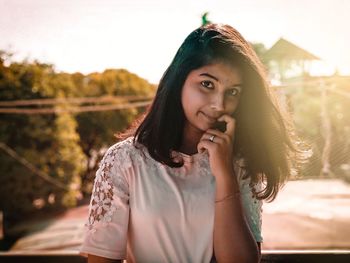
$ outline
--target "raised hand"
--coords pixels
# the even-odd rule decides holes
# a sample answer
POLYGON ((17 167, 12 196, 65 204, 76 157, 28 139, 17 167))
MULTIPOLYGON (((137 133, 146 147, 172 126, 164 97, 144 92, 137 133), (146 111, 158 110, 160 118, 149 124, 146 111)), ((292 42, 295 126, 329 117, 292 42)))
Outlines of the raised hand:
POLYGON ((233 170, 233 147, 235 127, 235 119, 229 115, 225 114, 216 120, 226 122, 226 131, 222 132, 218 130, 212 129, 208 129, 202 136, 197 146, 198 152, 202 152, 205 150, 207 150, 209 154, 209 160, 211 169, 214 176, 219 176, 223 174, 232 174, 233 170))

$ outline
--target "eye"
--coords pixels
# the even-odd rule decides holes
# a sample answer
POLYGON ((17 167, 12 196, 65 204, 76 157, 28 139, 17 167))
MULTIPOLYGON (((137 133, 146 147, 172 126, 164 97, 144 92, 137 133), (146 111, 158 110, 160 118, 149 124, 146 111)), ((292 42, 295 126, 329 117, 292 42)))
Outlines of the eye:
POLYGON ((241 92, 241 88, 240 87, 236 87, 227 91, 230 97, 231 96, 239 96, 237 95, 241 92))
POLYGON ((210 81, 201 81, 201 85, 206 88, 208 89, 212 89, 214 86, 212 82, 210 81))

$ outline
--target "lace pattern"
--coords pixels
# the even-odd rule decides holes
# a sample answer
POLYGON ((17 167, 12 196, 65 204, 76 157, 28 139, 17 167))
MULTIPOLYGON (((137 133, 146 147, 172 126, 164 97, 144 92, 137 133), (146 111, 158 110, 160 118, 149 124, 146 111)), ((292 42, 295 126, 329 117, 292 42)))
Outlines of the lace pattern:
MULTIPOLYGON (((250 178, 246 178, 248 179, 241 179, 240 182, 240 186, 242 194, 242 201, 245 208, 246 216, 247 219, 253 233, 257 241, 260 242, 262 241, 261 231, 262 221, 262 211, 263 213, 262 205, 262 201, 257 199, 252 191, 251 187, 250 178)), ((260 191, 262 187, 262 184, 258 184, 254 186, 255 191, 260 191)))
MULTIPOLYGON (((136 149, 132 143, 132 137, 125 140, 114 145, 108 149, 100 163, 99 168, 96 174, 93 191, 90 203, 88 222, 85 225, 89 233, 94 233, 101 226, 106 226, 111 222, 113 217, 121 207, 121 205, 128 205, 129 199, 129 187, 126 175, 127 169, 134 168, 143 163, 147 164, 150 172, 159 168, 155 162, 149 157, 144 149, 140 151, 136 149)), ((251 229, 258 241, 262 241, 261 234, 261 229, 262 221, 261 217, 262 207, 262 201, 255 198, 251 190, 250 182, 250 178, 242 179, 243 175, 247 172, 244 168, 244 164, 242 159, 237 159, 235 167, 237 169, 243 204, 245 208, 246 216, 251 229)), ((203 175, 207 175, 210 171, 209 167, 208 156, 198 159, 196 170, 203 175)), ((256 185, 255 190, 261 190, 261 185, 256 185)), ((180 169, 176 169, 179 173, 184 172, 180 169)))
POLYGON ((109 148, 105 154, 99 165, 99 169, 96 173, 95 181, 90 204, 88 221, 85 225, 90 233, 94 233, 99 225, 106 226, 112 221, 112 217, 119 208, 117 200, 118 199, 128 205, 129 195, 129 187, 123 174, 125 168, 132 166, 129 149, 125 144, 130 144, 130 140, 126 140, 116 144, 109 148))

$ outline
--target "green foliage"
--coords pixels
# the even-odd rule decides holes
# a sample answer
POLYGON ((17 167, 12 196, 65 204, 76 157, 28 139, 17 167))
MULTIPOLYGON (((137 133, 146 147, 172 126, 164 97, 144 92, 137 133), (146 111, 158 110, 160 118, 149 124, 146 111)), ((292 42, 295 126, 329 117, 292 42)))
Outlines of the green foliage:
POLYGON ((209 24, 213 23, 207 18, 209 14, 209 12, 204 12, 206 13, 202 14, 202 26, 204 26, 208 24, 209 24))
MULTIPOLYGON (((78 130, 81 139, 80 144, 87 159, 87 163, 85 171, 82 175, 82 192, 87 195, 91 193, 94 176, 97 168, 98 162, 102 154, 100 150, 114 144, 116 141, 114 134, 127 128, 136 117, 146 109, 142 108, 130 108, 127 109, 111 111, 91 112, 81 113, 75 116, 78 122, 78 130)), ((126 95, 153 96, 156 90, 155 86, 150 84, 145 80, 123 69, 109 69, 101 73, 94 73, 90 74, 85 77, 81 75, 74 75, 73 77, 80 88, 80 96, 86 97, 91 96, 117 96, 126 95)))
MULTIPOLYGON (((90 194, 94 176, 102 150, 115 142, 114 134, 128 127, 138 114, 145 110, 144 108, 128 108, 130 109, 96 112, 47 114, 43 115, 5 114, 0 114, 0 142, 4 143, 39 170, 65 186, 64 188, 44 180, 0 148, 0 206, 10 220, 16 220, 39 209, 53 209, 64 208, 76 205, 77 199, 83 193, 90 194)), ((0 101, 8 101, 28 99, 64 98, 73 97, 96 97, 126 95, 153 96, 157 87, 123 69, 118 70, 112 69, 106 70, 102 73, 94 73, 87 75, 79 74, 56 73, 52 65, 36 62, 11 62, 11 54, 0 50, 0 101)), ((55 104, 56 109, 64 109, 69 106, 65 104, 55 104)), ((37 105, 30 108, 34 109, 44 107, 37 105)))
MULTIPOLYGON (((328 117, 330 124, 330 130, 331 134, 330 139, 331 143, 330 156, 330 163, 332 172, 339 177, 344 175, 345 171, 341 169, 342 165, 350 163, 350 112, 347 110, 349 102, 349 98, 328 90, 326 98, 322 98, 320 88, 315 84, 314 86, 304 87, 295 87, 289 98, 293 112, 294 121, 299 135, 312 147, 313 155, 309 163, 304 167, 303 176, 319 176, 322 165, 322 154, 325 144, 325 122, 328 117), (321 115, 324 108, 327 115, 321 115)), ((336 91, 347 91, 349 94, 348 86, 348 82, 345 83, 334 80, 336 91)))
POLYGON ((261 61, 267 66, 267 62, 265 60, 264 55, 267 50, 267 49, 263 43, 250 43, 250 44, 254 50, 261 61))
MULTIPOLYGON (((14 220, 19 219, 24 215, 39 209, 61 208, 75 205, 80 183, 80 175, 85 159, 79 144, 79 136, 76 130, 77 122, 70 114, 54 115, 33 115, 1 114, 0 125, 0 141, 16 151, 19 156, 24 158, 38 169, 65 185, 66 189, 61 188, 42 179, 4 151, 0 151, 0 174, 0 205, 6 216, 14 220), (72 184, 78 186, 71 190, 72 184)), ((4 58, 0 68, 0 101, 7 101, 26 99, 30 99, 64 97, 75 92, 75 88, 68 76, 63 74, 55 74, 51 65, 36 63, 12 63, 8 66, 4 66, 4 58)))

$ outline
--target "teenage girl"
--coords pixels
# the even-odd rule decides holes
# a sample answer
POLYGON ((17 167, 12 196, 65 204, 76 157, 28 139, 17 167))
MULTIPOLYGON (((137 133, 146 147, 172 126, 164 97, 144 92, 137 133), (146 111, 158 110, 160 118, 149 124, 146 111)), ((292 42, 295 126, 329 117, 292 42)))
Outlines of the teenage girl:
POLYGON ((146 112, 124 135, 123 139, 108 149, 96 174, 85 238, 81 250, 81 254, 88 254, 88 262, 120 262, 125 258, 128 263, 139 262, 143 263, 172 262, 185 263, 220 262, 259 262, 261 255, 260 247, 262 241, 261 224, 262 199, 273 200, 291 172, 301 158, 301 151, 287 112, 280 107, 272 89, 269 85, 261 63, 249 43, 231 25, 209 24, 193 31, 184 41, 161 79, 153 102, 146 112))

